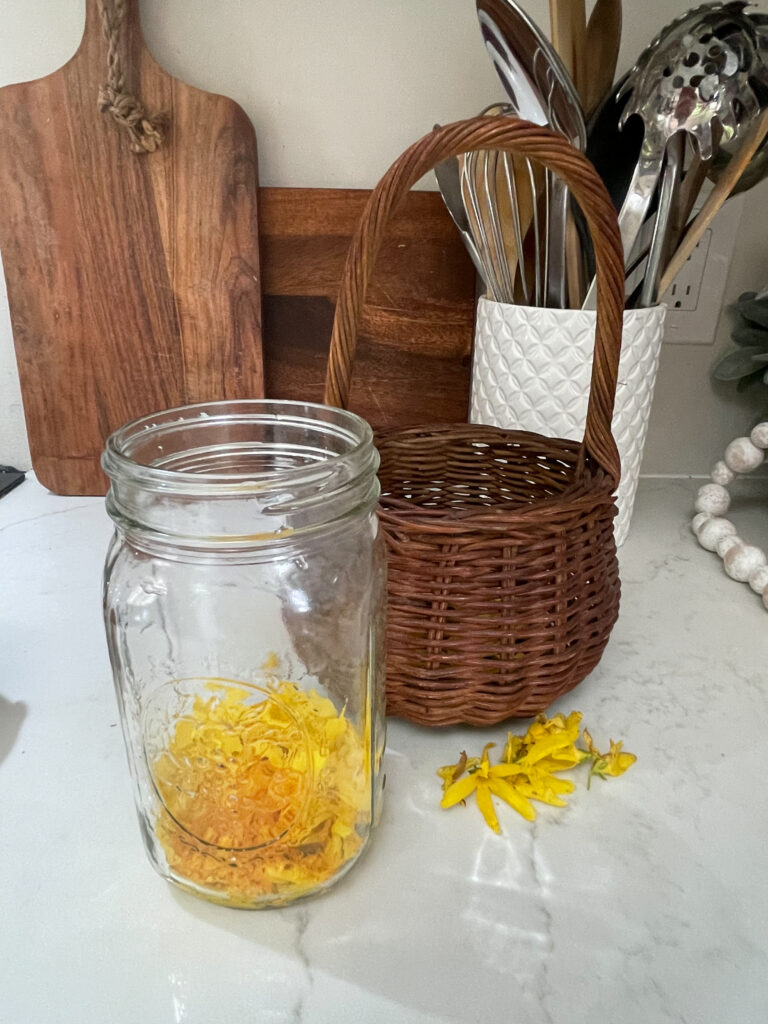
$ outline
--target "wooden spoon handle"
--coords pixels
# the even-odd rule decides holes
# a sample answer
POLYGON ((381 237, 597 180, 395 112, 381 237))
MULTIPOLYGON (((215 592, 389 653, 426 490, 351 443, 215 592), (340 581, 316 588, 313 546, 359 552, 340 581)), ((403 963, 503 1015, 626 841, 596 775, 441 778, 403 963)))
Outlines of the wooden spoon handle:
POLYGON ((768 132, 768 110, 765 110, 746 135, 743 143, 738 152, 729 163, 725 172, 710 193, 700 211, 688 229, 663 274, 660 282, 658 295, 664 294, 675 278, 721 207, 731 193, 739 178, 768 132))
MULTIPOLYGON (((587 95, 589 76, 587 68, 587 26, 585 0, 549 0, 551 36, 554 47, 571 77, 583 104, 587 95)), ((580 305, 582 282, 581 254, 579 241, 570 211, 567 212, 565 228, 565 263, 566 305, 580 305)))
POLYGON ((588 67, 583 99, 585 110, 585 117, 588 119, 611 89, 614 81, 620 46, 622 26, 622 0, 597 0, 589 19, 586 32, 586 52, 588 60, 588 67))
POLYGON ((674 200, 669 226, 667 241, 662 261, 662 266, 667 266, 672 255, 682 240, 694 206, 713 160, 702 161, 698 154, 698 146, 694 144, 694 152, 690 157, 690 161, 674 200))
POLYGON ((578 92, 583 101, 587 75, 586 62, 586 21, 585 0, 549 0, 549 6, 552 42, 554 47, 572 78, 578 92))

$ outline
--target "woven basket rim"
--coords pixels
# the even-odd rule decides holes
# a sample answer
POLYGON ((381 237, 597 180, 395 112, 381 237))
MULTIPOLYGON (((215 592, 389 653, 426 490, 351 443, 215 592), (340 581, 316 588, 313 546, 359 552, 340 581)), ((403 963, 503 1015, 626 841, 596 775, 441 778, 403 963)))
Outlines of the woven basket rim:
MULTIPOLYGON (((475 506, 452 514, 444 509, 408 504, 405 500, 395 499, 393 503, 388 503, 386 494, 381 496, 379 503, 379 513, 386 517, 412 523, 418 522, 421 528, 431 532, 473 532, 480 528, 489 533, 506 533, 516 525, 547 529, 547 523, 540 521, 541 514, 549 512, 555 514, 589 512, 595 509, 596 498, 602 496, 606 505, 613 505, 616 513, 613 491, 607 487, 591 488, 576 497, 571 497, 567 491, 560 495, 553 495, 525 506, 507 506, 501 505, 475 506)), ((556 532, 557 527, 551 526, 552 531, 556 532)))
MULTIPOLYGON (((431 531, 463 532, 480 526, 493 533, 504 532, 518 523, 527 527, 544 512, 576 511, 594 508, 595 499, 601 496, 613 503, 613 482, 602 466, 588 459, 579 473, 574 465, 564 465, 563 470, 571 478, 561 491, 537 498, 529 503, 499 502, 447 509, 438 505, 425 505, 400 497, 393 497, 379 472, 382 491, 378 506, 388 515, 404 522, 418 522, 431 531)), ((558 463, 558 452, 576 462, 581 442, 569 439, 553 438, 530 431, 508 429, 482 424, 425 424, 400 428, 392 427, 377 433, 375 442, 383 460, 382 469, 386 470, 387 450, 413 442, 415 450, 422 451, 425 439, 431 440, 441 449, 452 440, 471 446, 473 436, 479 445, 486 446, 495 439, 502 445, 522 442, 529 451, 539 450, 542 458, 551 464, 558 463)))

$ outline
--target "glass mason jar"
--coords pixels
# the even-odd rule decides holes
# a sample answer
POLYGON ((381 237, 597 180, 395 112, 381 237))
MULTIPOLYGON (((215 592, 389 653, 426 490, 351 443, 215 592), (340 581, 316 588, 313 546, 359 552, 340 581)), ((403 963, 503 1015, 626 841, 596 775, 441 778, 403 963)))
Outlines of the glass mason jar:
POLYGON ((378 459, 369 425, 352 413, 323 406, 291 402, 247 401, 201 404, 150 415, 124 426, 110 437, 101 463, 111 482, 106 507, 116 526, 105 565, 104 604, 107 637, 142 834, 149 858, 159 873, 187 890, 220 903, 245 907, 276 906, 323 890, 349 868, 364 849, 378 816, 381 790, 380 765, 384 742, 384 648, 385 556, 376 513, 378 459))

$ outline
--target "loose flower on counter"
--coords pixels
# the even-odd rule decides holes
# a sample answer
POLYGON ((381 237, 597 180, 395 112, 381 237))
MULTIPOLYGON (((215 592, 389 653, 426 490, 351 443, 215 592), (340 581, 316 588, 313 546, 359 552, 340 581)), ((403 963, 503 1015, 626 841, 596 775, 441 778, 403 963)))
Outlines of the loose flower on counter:
POLYGON ((442 807, 447 809, 465 801, 474 793, 480 810, 487 824, 497 833, 501 832, 492 797, 500 797, 527 820, 533 820, 537 815, 532 800, 560 807, 567 806, 563 795, 572 792, 576 785, 569 779, 560 777, 560 773, 572 770, 584 762, 591 761, 587 786, 595 775, 604 779, 621 775, 636 761, 636 755, 623 751, 621 742, 610 741, 609 751, 603 754, 596 748, 589 732, 584 728, 582 736, 583 746, 578 745, 582 713, 575 711, 566 716, 558 714, 551 718, 540 714, 522 737, 509 732, 499 763, 491 764, 489 752, 497 744, 487 743, 480 757, 469 757, 463 750, 457 764, 440 767, 437 774, 443 779, 442 807))

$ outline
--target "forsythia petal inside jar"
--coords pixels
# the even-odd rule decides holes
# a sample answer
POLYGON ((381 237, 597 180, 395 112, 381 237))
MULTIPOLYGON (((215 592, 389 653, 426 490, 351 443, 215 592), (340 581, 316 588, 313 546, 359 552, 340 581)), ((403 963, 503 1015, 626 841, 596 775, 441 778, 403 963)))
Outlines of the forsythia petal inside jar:
POLYGON ((173 870, 193 884, 224 892, 228 902, 249 901, 257 893, 271 894, 286 886, 296 896, 334 877, 360 850, 370 823, 368 741, 328 699, 283 680, 270 691, 256 691, 220 680, 203 681, 211 697, 196 696, 191 715, 177 720, 164 749, 155 754, 150 769, 162 804, 155 821, 155 831, 173 870))
POLYGON ((383 657, 384 556, 375 513, 377 459, 367 424, 347 412, 296 403, 246 402, 191 407, 143 419, 120 430, 109 440, 103 464, 112 481, 107 505, 116 527, 105 570, 105 614, 109 645, 142 833, 151 862, 164 877, 212 901, 243 907, 278 905, 324 890, 352 865, 365 847, 378 815, 381 786, 379 769, 384 740, 383 657))

